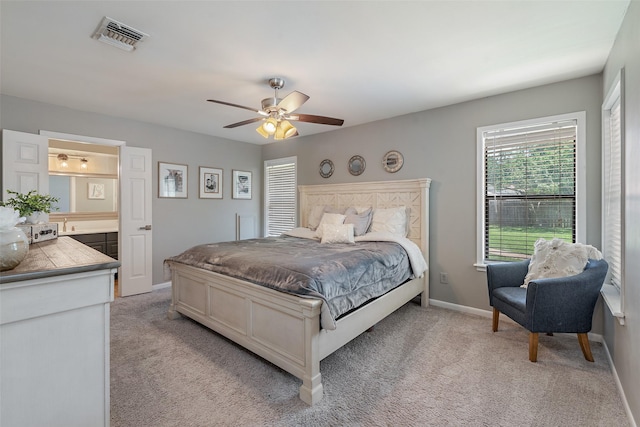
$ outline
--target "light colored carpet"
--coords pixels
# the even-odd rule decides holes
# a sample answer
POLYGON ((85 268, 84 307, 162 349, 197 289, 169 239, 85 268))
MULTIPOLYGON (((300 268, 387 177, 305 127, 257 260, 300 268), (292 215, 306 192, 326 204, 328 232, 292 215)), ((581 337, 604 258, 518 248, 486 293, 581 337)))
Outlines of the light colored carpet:
POLYGON ((589 363, 583 358, 577 339, 570 336, 541 336, 537 363, 528 362, 528 332, 516 325, 503 320, 500 332, 492 333, 490 319, 433 307, 424 310, 416 304, 409 303, 378 324, 372 332, 366 332, 321 362, 325 397, 311 408, 298 399, 300 380, 189 319, 168 320, 166 315, 170 300, 170 289, 162 289, 148 294, 118 299, 112 304, 111 327, 111 418, 113 427, 136 426, 461 426, 620 426, 629 425, 601 344, 591 343, 596 363, 589 363))

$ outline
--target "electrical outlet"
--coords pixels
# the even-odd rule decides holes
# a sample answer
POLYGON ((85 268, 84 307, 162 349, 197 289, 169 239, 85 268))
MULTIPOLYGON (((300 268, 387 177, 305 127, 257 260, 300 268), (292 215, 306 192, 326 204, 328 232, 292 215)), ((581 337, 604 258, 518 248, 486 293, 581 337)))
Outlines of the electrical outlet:
POLYGON ((440 283, 444 284, 448 284, 449 283, 448 274, 449 273, 441 272, 440 275, 440 283))

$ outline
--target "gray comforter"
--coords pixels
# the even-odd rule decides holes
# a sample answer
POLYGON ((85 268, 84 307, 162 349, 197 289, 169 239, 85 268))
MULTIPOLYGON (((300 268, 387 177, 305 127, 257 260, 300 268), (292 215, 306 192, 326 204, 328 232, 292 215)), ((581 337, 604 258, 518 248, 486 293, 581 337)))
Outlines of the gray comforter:
POLYGON ((407 254, 400 244, 392 242, 359 242, 355 244, 322 244, 318 241, 287 236, 199 245, 166 260, 205 269, 299 296, 321 298, 325 302, 321 316, 322 328, 335 330, 335 320, 341 315, 359 306, 370 299, 381 295, 405 282, 412 274, 407 254))

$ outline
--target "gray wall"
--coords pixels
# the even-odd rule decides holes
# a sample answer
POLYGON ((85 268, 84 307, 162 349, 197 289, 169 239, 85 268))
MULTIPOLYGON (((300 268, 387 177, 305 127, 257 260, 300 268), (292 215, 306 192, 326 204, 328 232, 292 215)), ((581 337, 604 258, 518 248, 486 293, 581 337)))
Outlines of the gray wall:
MULTIPOLYGON (((478 272, 474 266, 476 256, 476 127, 585 110, 587 119, 587 243, 600 247, 600 182, 601 134, 600 111, 602 99, 600 74, 564 82, 477 100, 403 116, 364 125, 301 138, 281 143, 274 143, 264 147, 262 156, 265 160, 297 154, 299 163, 298 184, 336 183, 428 177, 432 179, 430 199, 430 276, 431 298, 451 303, 489 310, 485 272, 478 272), (393 174, 386 173, 382 166, 382 155, 393 148, 404 154, 404 164, 401 170, 393 174), (352 177, 347 170, 347 160, 354 154, 362 155, 368 163, 362 176, 352 177), (318 173, 319 163, 326 158, 332 159, 337 169, 332 177, 323 180, 318 173), (449 273, 449 285, 439 284, 440 271, 449 273)), ((601 333, 602 320, 595 322, 594 332, 601 333)))
POLYGON ((4 95, 0 95, 0 128, 36 134, 43 130, 126 141, 128 146, 152 148, 153 179, 153 284, 165 282, 163 274, 163 260, 197 244, 216 241, 235 240, 235 213, 255 215, 258 225, 261 212, 261 199, 258 191, 251 200, 235 200, 231 198, 231 177, 232 169, 252 171, 254 189, 262 189, 262 175, 261 146, 227 140, 155 125, 75 110, 4 95), (188 199, 159 199, 157 184, 157 161, 178 163, 188 165, 188 199), (199 166, 223 168, 223 199, 198 199, 198 170, 199 166))
POLYGON ((610 351, 632 413, 636 422, 640 421, 640 265, 640 196, 640 116, 640 2, 632 1, 629 7, 604 71, 602 92, 604 97, 620 69, 624 66, 625 72, 623 100, 624 98, 624 130, 626 155, 625 192, 626 215, 624 280, 625 284, 624 301, 625 325, 621 326, 606 309, 605 314, 605 340, 610 351))

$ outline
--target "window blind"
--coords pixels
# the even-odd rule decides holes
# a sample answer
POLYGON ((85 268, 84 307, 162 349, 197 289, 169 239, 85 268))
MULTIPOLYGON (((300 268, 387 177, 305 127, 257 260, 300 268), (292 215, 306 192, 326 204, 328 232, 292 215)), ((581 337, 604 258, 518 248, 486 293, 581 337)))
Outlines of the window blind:
POLYGON ((266 198, 265 202, 266 218, 266 236, 276 236, 295 227, 296 221, 296 207, 297 203, 296 192, 296 162, 288 162, 286 163, 267 163, 265 171, 266 179, 266 198))
POLYGON ((620 288, 622 275, 622 205, 621 201, 622 195, 622 168, 621 113, 620 98, 618 98, 607 112, 609 117, 605 122, 603 161, 604 166, 603 175, 603 212, 604 234, 603 250, 605 258, 609 264, 611 284, 620 288))
POLYGON ((528 127, 487 131, 483 133, 485 170, 485 237, 484 259, 491 261, 525 259, 533 254, 533 245, 538 238, 550 239, 556 237, 574 243, 576 238, 576 153, 577 123, 575 119, 561 122, 543 123, 528 127))

